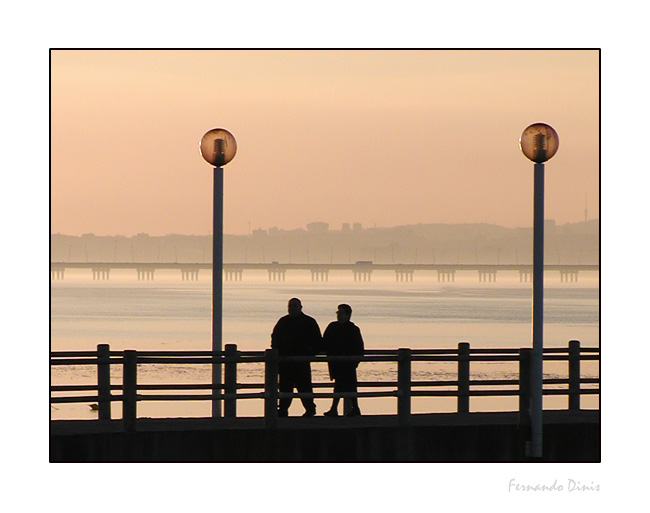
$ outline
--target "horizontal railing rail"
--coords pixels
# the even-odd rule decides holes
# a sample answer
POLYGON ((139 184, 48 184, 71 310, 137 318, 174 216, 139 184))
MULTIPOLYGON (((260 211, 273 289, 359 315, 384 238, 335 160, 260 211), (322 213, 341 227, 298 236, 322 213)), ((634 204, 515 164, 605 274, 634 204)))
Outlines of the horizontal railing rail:
MULTIPOLYGON (((111 402, 121 402, 123 407, 122 419, 126 430, 135 429, 138 401, 211 401, 219 406, 218 417, 223 403, 225 417, 237 417, 237 400, 262 399, 264 403, 264 424, 269 427, 277 426, 277 400, 284 397, 301 398, 362 398, 393 397, 397 398, 397 415, 401 424, 411 423, 411 398, 416 397, 457 397, 457 413, 469 413, 469 397, 496 397, 519 396, 520 423, 528 423, 530 407, 530 371, 531 349, 511 349, 471 348, 469 343, 460 342, 457 349, 368 349, 363 356, 279 356, 276 350, 241 351, 229 343, 222 352, 201 351, 111 351, 108 345, 100 344, 96 351, 55 351, 50 353, 50 365, 55 366, 97 366, 97 384, 50 385, 50 404, 97 402, 98 421, 111 420, 111 402), (395 376, 381 381, 359 381, 357 392, 333 393, 333 383, 315 382, 312 393, 284 393, 278 391, 278 366, 280 362, 302 362, 322 363, 336 361, 387 362, 396 364, 395 376), (223 365, 223 383, 137 383, 138 366, 154 365, 223 365), (471 378, 470 369, 472 362, 519 363, 517 377, 503 379, 471 378), (456 363, 456 379, 413 379, 411 364, 423 362, 456 363), (253 363, 264 364, 264 382, 238 382, 237 375, 238 366, 253 363), (122 366, 122 383, 111 383, 110 368, 115 365, 122 366)), ((567 377, 548 377, 543 380, 543 394, 548 396, 565 395, 569 397, 569 410, 580 410, 580 398, 584 395, 600 395, 599 378, 581 376, 581 361, 600 361, 600 350, 596 347, 581 348, 579 341, 570 341, 566 348, 544 348, 544 361, 568 361, 567 377)))

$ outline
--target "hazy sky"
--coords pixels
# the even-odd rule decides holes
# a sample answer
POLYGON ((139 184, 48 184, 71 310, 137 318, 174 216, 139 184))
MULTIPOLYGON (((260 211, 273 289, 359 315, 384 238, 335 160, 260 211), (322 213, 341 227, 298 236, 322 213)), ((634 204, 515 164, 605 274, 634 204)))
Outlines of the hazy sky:
POLYGON ((224 232, 242 234, 260 227, 300 228, 313 221, 325 221, 338 230, 344 222, 383 226, 419 223, 490 223, 511 226, 532 226, 533 166, 518 149, 518 138, 529 124, 542 121, 551 124, 559 134, 560 150, 546 165, 546 217, 561 223, 583 221, 586 197, 589 218, 599 218, 599 53, 594 50, 467 50, 260 51, 55 50, 51 52, 51 232, 75 235, 90 232, 100 235, 148 233, 212 234, 212 168, 201 157, 197 146, 204 132, 219 126, 233 133, 239 146, 235 159, 225 167, 224 232))

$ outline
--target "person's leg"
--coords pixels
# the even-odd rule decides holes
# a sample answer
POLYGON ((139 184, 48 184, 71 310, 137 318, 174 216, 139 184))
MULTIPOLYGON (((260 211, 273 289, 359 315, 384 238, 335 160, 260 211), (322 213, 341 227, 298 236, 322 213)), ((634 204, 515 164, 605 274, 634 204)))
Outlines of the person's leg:
MULTIPOLYGON (((331 409, 323 414, 329 416, 338 416, 338 406, 340 398, 335 396, 332 401, 331 409)), ((335 378, 333 391, 336 393, 341 392, 341 385, 340 380, 335 378)))
MULTIPOLYGON (((352 369, 351 374, 350 392, 357 392, 357 382, 356 369, 352 369)), ((358 399, 357 397, 353 397, 352 402, 353 408, 356 408, 356 410, 359 410, 358 399)))
MULTIPOLYGON (((279 375, 279 392, 292 393, 293 391, 293 382, 294 384, 293 373, 290 364, 280 364, 279 375)), ((279 403, 278 416, 288 416, 288 411, 293 398, 289 397, 287 398, 280 398, 279 403)))
MULTIPOLYGON (((357 392, 357 388, 356 367, 348 367, 342 377, 342 386, 345 392, 357 392)), ((360 410, 357 397, 353 397, 350 402, 351 404, 351 408, 347 413, 346 411, 346 416, 355 416, 360 415, 360 410)))
MULTIPOLYGON (((311 378, 311 368, 309 362, 297 364, 296 368, 295 383, 296 387, 300 393, 313 393, 313 388, 311 378)), ((316 408, 313 398, 302 397, 301 400, 304 407, 306 416, 310 416, 315 414, 316 408)))

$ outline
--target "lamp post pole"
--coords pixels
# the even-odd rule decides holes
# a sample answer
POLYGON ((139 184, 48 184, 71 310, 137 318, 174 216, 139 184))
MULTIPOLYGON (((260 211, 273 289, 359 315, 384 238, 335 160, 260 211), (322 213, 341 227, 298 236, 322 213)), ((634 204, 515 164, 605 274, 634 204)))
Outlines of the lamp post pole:
POLYGON ((543 368, 543 305, 544 253, 544 163, 534 163, 534 217, 533 240, 533 287, 532 340, 531 399, 531 458, 541 458, 542 454, 543 368))
POLYGON ((534 199, 533 246, 533 284, 532 327, 531 384, 530 414, 531 424, 530 457, 535 460, 541 460, 543 452, 542 419, 543 405, 543 311, 544 249, 544 186, 545 162, 555 155, 559 146, 559 139, 557 134, 551 126, 543 123, 536 123, 526 128, 520 139, 520 147, 525 156, 534 163, 534 199))
MULTIPOLYGON (((212 318, 212 344, 213 358, 217 358, 222 349, 222 307, 223 281, 223 193, 224 175, 222 167, 215 167, 213 182, 213 251, 212 274, 213 291, 212 318)), ((221 417, 221 401, 217 398, 221 393, 220 389, 213 388, 212 411, 212 417, 221 417)), ((221 365, 212 365, 212 383, 221 385, 222 380, 222 372, 221 365)))
POLYGON ((224 173, 223 166, 234 158, 236 151, 236 141, 229 131, 219 128, 208 131, 200 141, 200 151, 204 159, 214 167, 213 172, 213 251, 212 274, 213 293, 212 310, 212 368, 212 418, 221 417, 222 373, 220 360, 222 356, 222 305, 223 283, 223 195, 224 173))

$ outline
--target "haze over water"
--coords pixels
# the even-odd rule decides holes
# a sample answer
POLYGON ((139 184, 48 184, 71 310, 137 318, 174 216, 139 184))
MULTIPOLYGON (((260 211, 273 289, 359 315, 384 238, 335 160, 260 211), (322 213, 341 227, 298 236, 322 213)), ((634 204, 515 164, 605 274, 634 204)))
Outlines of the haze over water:
MULTIPOLYGON (((308 271, 288 271, 284 282, 269 282, 266 271, 245 271, 242 282, 223 282, 223 344, 234 343, 241 350, 262 350, 270 347, 270 333, 276 321, 285 314, 288 299, 295 296, 303 301, 303 311, 317 320, 322 332, 335 318, 336 305, 344 301, 353 307, 353 320, 361 329, 367 349, 425 348, 454 348, 463 341, 480 348, 510 348, 531 347, 531 283, 520 283, 518 273, 500 272, 495 283, 480 283, 476 272, 457 272, 455 282, 438 282, 435 272, 417 271, 412 282, 396 282, 394 272, 375 271, 370 282, 354 282, 351 271, 330 272, 329 282, 312 282, 308 271)), ((212 286, 209 272, 202 271, 198 281, 181 281, 180 271, 156 271, 155 281, 138 281, 133 270, 111 271, 110 281, 93 281, 89 270, 67 270, 64 281, 53 281, 51 288, 51 350, 95 350, 98 343, 109 343, 112 350, 209 350, 211 346, 211 324, 212 286)), ((583 347, 599 347, 599 283, 597 273, 582 272, 577 283, 560 283, 559 273, 547 272, 545 278, 545 347, 566 347, 569 340, 580 340, 583 347)), ((208 370, 177 367, 142 372, 142 380, 200 382, 210 378, 208 370)), ((207 405, 176 403, 172 407, 142 403, 140 410, 151 415, 206 414, 207 405)), ((387 379, 395 372, 394 367, 367 362, 359 368, 360 380, 387 379)), ((454 379, 455 367, 444 364, 414 369, 427 379, 454 379)), ((473 365, 472 372, 512 375, 517 372, 516 365, 473 365)), ((93 418, 87 404, 66 407, 58 406, 52 417, 65 414, 93 418)), ((240 378, 258 382, 264 381, 261 367, 239 370, 240 378)), ((244 414, 260 414, 262 401, 247 401, 237 409, 244 414)), ((328 381, 325 368, 314 363, 314 381, 328 381)), ((54 368, 52 381, 72 379, 70 373, 54 368)), ((367 400, 361 403, 367 413, 384 408, 367 400)), ((90 369, 73 379, 94 381, 94 370, 90 369)), ((293 401, 292 413, 299 413, 299 402, 293 401)), ((442 407, 453 411, 453 403, 442 407)))

